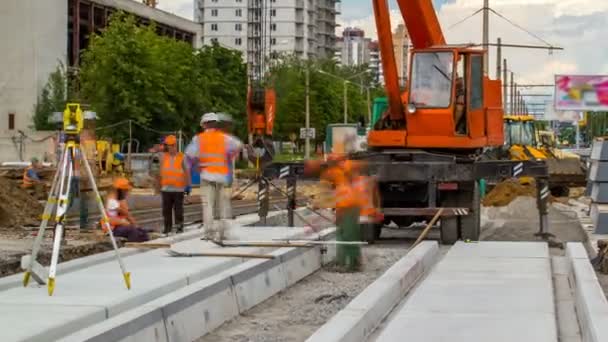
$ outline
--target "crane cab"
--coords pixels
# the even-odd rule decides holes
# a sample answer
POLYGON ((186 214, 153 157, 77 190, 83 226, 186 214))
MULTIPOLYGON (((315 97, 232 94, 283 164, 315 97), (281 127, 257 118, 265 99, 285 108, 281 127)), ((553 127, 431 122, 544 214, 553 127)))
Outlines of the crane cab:
POLYGON ((370 134, 369 145, 373 147, 451 148, 472 149, 503 145, 503 116, 501 92, 501 82, 488 79, 483 72, 484 50, 465 48, 440 47, 411 50, 410 71, 406 91, 401 96, 402 110, 396 111, 391 108, 370 134))

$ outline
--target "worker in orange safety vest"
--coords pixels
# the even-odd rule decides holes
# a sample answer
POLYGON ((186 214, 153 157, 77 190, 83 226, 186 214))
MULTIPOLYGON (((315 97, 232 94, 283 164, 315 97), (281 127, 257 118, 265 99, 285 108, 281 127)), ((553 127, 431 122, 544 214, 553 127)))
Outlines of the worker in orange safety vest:
POLYGON ((162 210, 164 221, 164 227, 163 234, 169 235, 173 228, 173 218, 175 218, 176 229, 177 233, 182 233, 184 228, 184 218, 183 213, 184 195, 189 192, 191 179, 189 165, 183 153, 177 151, 177 138, 173 135, 169 135, 164 140, 165 150, 160 159, 160 179, 162 206, 162 210))
POLYGON ((355 192, 361 201, 361 203, 359 218, 363 239, 368 242, 373 243, 377 236, 375 234, 375 226, 382 223, 384 219, 380 206, 381 201, 376 181, 374 177, 360 174, 354 176, 353 183, 353 187, 355 192))
MULTIPOLYGON (((131 187, 127 179, 121 177, 114 180, 113 187, 107 196, 105 209, 109 225, 113 232, 114 236, 127 238, 129 242, 142 242, 149 241, 148 230, 138 227, 135 218, 130 214, 127 201, 128 194, 131 187)), ((107 232, 108 224, 102 219, 101 225, 104 232, 107 232)))
POLYGON ((41 167, 41 164, 37 158, 31 158, 31 165, 24 170, 23 177, 22 188, 27 189, 34 189, 34 196, 38 199, 43 199, 44 195, 44 184, 40 178, 38 171, 41 167))
POLYGON ((222 191, 231 181, 231 172, 229 164, 234 156, 242 149, 243 145, 239 139, 220 130, 219 116, 215 113, 205 113, 200 120, 204 131, 195 137, 186 149, 186 154, 191 158, 197 158, 199 163, 203 212, 204 234, 203 239, 214 239, 223 240, 227 227, 227 219, 231 217, 228 192, 222 191), (216 230, 214 223, 214 213, 216 198, 219 198, 219 211, 221 222, 216 230))

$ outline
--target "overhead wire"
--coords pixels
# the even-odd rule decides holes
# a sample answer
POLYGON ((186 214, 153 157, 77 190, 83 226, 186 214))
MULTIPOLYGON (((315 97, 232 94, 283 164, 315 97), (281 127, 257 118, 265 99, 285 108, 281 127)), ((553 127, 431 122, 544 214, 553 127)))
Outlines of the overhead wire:
POLYGON ((479 9, 470 15, 459 21, 454 24, 453 24, 446 29, 449 30, 461 24, 469 19, 473 17, 482 11, 483 11, 483 8, 481 8, 479 9))
POLYGON ((553 45, 542 38, 518 24, 514 22, 498 12, 491 8, 489 8, 490 11, 502 19, 506 21, 512 25, 513 26, 519 29, 533 37, 545 44, 549 47, 553 47, 553 45))

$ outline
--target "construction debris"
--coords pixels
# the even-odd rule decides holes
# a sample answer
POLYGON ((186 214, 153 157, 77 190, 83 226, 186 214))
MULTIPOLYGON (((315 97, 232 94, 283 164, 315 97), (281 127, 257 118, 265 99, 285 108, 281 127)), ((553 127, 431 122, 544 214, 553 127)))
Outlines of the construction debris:
POLYGON ((536 197, 536 186, 534 182, 527 184, 521 184, 519 180, 506 180, 496 185, 482 200, 482 204, 487 207, 501 207, 509 205, 514 200, 520 196, 536 197))
POLYGON ((0 176, 0 228, 19 228, 23 226, 34 226, 39 224, 39 218, 43 211, 43 206, 33 197, 21 188, 13 181, 0 176))
POLYGON ((597 243, 598 250, 597 255, 591 262, 595 269, 601 273, 608 274, 608 240, 598 240, 597 243))

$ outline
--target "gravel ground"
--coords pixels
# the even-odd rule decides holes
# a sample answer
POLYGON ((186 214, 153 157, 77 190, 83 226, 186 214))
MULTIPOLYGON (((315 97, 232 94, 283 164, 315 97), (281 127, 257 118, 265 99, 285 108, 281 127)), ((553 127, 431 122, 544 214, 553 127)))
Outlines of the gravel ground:
POLYGON ((364 289, 375 280, 406 253, 412 242, 404 243, 397 243, 372 245, 364 247, 364 271, 356 273, 338 273, 328 268, 321 269, 288 289, 264 302, 246 313, 225 324, 214 332, 198 340, 200 342, 239 341, 237 342, 262 342, 303 341, 345 306, 364 289))

